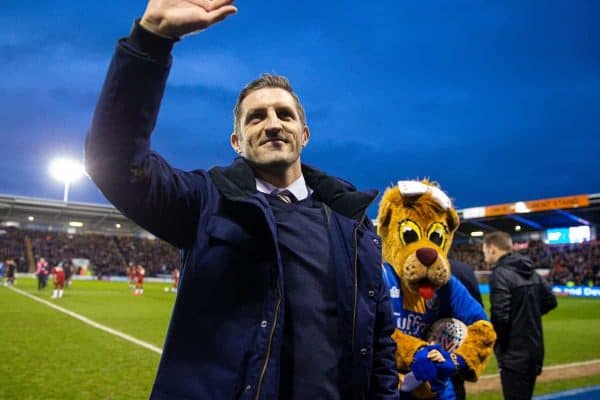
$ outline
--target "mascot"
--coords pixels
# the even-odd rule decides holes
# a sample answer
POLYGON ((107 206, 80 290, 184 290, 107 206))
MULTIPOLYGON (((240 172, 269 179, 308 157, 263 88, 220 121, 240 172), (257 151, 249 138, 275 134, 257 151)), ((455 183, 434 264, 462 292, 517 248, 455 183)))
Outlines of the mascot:
POLYGON ((378 232, 382 239, 383 259, 383 277, 390 290, 396 328, 393 337, 397 344, 396 360, 400 374, 401 399, 429 398, 434 399, 454 399, 454 392, 450 379, 455 374, 461 374, 465 380, 475 381, 485 368, 491 355, 496 335, 481 305, 471 297, 467 290, 451 273, 447 255, 452 243, 453 235, 459 224, 459 218, 448 196, 436 185, 426 181, 399 181, 397 186, 386 189, 380 204, 378 215, 378 232), (443 344, 430 332, 436 321, 443 320, 451 325, 454 341, 445 339, 443 344))

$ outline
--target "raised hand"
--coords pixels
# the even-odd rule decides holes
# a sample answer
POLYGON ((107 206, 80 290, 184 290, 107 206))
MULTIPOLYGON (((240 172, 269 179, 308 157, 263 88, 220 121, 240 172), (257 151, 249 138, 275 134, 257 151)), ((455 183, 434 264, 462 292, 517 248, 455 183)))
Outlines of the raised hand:
POLYGON ((147 5, 145 12, 140 22, 144 28, 160 36, 176 39, 182 36, 203 30, 237 12, 237 8, 232 5, 235 0, 150 0, 147 5))

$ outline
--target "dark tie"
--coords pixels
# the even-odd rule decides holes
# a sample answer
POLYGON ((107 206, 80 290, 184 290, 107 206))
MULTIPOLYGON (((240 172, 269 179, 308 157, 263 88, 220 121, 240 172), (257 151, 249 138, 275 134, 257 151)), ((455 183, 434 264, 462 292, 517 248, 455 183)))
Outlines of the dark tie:
POLYGON ((274 194, 282 201, 289 204, 290 203, 296 203, 297 201, 296 197, 288 190, 286 190, 278 191, 277 189, 272 192, 272 194, 274 194))

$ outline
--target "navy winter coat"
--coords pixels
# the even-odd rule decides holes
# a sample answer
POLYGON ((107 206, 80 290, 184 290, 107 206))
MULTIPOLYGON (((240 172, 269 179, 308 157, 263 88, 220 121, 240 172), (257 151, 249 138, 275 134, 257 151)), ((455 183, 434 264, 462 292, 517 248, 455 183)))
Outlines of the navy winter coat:
MULTIPOLYGON (((108 199, 127 216, 155 235, 182 249, 182 265, 179 290, 151 397, 156 399, 278 399, 279 361, 285 309, 281 259, 274 216, 264 196, 257 194, 252 170, 243 159, 237 159, 230 167, 186 172, 174 168, 150 149, 150 141, 170 67, 170 43, 136 26, 129 38, 120 41, 103 87, 85 147, 86 168, 89 174, 108 199)), ((303 165, 303 175, 318 199, 326 205, 333 262, 335 266, 338 304, 339 338, 341 342, 340 385, 341 397, 345 399, 396 399, 398 381, 394 356, 395 344, 390 337, 394 329, 387 291, 381 280, 380 242, 364 213, 376 194, 356 192, 350 185, 303 165)))

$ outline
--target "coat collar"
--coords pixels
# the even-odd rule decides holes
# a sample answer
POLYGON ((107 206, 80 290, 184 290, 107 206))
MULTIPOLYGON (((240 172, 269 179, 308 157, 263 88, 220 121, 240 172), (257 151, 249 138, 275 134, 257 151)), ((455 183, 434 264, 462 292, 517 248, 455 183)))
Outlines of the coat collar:
MULTIPOLYGON (((314 192, 314 196, 337 212, 349 218, 360 219, 366 211, 367 208, 377 196, 378 192, 374 190, 359 192, 349 183, 337 178, 329 176, 316 169, 302 163, 302 172, 307 184, 314 192)), ((254 173, 246 161, 238 156, 230 166, 224 167, 215 167, 209 170, 211 178, 222 195, 232 201, 243 201, 257 193, 254 173)))

